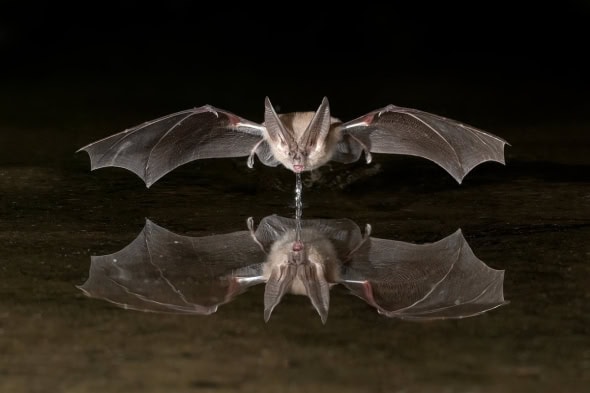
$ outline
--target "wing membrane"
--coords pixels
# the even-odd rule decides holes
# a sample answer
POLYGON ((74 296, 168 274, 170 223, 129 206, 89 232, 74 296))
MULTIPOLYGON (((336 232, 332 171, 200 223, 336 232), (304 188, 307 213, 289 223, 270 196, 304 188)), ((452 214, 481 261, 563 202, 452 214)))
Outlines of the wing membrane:
POLYGON ((507 142, 497 136, 451 119, 418 110, 390 105, 346 123, 342 125, 343 138, 338 147, 334 160, 342 162, 352 162, 358 160, 363 150, 363 144, 369 152, 379 153, 413 155, 431 160, 446 170, 460 183, 466 174, 478 164, 488 161, 504 162, 504 146, 507 142))
POLYGON ((504 271, 492 269, 475 256, 459 230, 453 234, 435 243, 420 245, 384 239, 370 238, 353 257, 344 276, 343 284, 353 292, 386 316, 407 319, 425 320, 467 317, 480 314, 505 304, 503 293, 504 271))
POLYGON ((249 156, 255 147, 263 163, 273 166, 272 157, 268 157, 268 149, 262 140, 264 127, 226 111, 209 106, 204 106, 169 115, 153 120, 90 144, 80 149, 88 153, 91 160, 91 169, 113 166, 128 169, 143 179, 148 187, 167 173, 179 166, 194 160, 209 158, 234 157, 249 156))
POLYGON ((193 314, 209 314, 215 312, 218 306, 231 300, 246 286, 258 282, 250 282, 243 286, 236 280, 235 272, 248 272, 257 273, 252 267, 264 261, 265 255, 253 241, 248 231, 240 231, 227 234, 201 237, 188 237, 175 234, 147 220, 144 228, 135 240, 123 249, 113 254, 92 257, 89 278, 80 288, 88 296, 104 299, 121 307, 142 311, 193 314))

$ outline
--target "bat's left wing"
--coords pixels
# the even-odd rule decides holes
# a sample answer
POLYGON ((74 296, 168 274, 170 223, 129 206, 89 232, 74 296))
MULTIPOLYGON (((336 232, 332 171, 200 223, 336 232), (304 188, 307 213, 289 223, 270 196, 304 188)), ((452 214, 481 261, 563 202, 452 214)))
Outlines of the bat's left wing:
POLYGON ((469 171, 482 162, 493 161, 504 163, 504 146, 507 142, 497 136, 451 119, 418 110, 390 105, 341 125, 342 140, 338 145, 333 160, 346 163, 358 160, 364 150, 368 163, 371 159, 370 153, 402 154, 422 157, 430 160, 447 170, 459 184, 469 171))
POLYGON ((460 230, 438 242, 420 245, 384 239, 369 238, 358 251, 354 253, 342 276, 344 285, 356 295, 385 315, 404 319, 425 320, 455 318, 461 318, 480 314, 506 304, 503 295, 504 271, 494 270, 476 257, 464 238, 460 230))
POLYGON ((278 165, 264 139, 264 126, 247 120, 227 111, 207 105, 202 107, 187 110, 172 114, 150 121, 82 147, 79 151, 86 151, 91 158, 91 170, 110 166, 124 168, 133 172, 143 179, 148 187, 167 173, 179 166, 198 159, 249 156, 248 165, 252 166, 254 153, 265 165, 274 166, 278 165))
POLYGON ((91 297, 103 299, 124 308, 147 312, 152 312, 207 315, 216 311, 219 305, 229 302, 248 287, 262 282, 260 264, 264 261, 265 255, 252 239, 248 231, 240 231, 226 234, 201 237, 192 237, 177 235, 147 220, 144 228, 135 240, 123 249, 113 254, 92 257, 88 281, 78 288, 91 297))

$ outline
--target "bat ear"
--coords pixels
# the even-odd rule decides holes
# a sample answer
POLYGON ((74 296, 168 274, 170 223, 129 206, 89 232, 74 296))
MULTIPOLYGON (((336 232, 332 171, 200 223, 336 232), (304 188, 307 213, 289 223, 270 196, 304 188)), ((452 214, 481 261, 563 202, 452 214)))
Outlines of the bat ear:
POLYGON ((265 112, 264 117, 265 127, 270 138, 273 142, 277 143, 282 142, 288 145, 291 145, 295 142, 290 132, 279 117, 276 112, 270 101, 268 95, 265 99, 265 112))
POLYGON ((300 269, 298 270, 298 274, 306 289, 308 297, 310 298, 312 304, 320 316, 323 324, 325 324, 328 316, 329 306, 329 285, 324 276, 323 272, 317 264, 309 263, 304 265, 300 265, 300 269))
POLYGON ((324 140, 330 129, 331 123, 331 117, 328 99, 324 97, 320 106, 315 113, 304 134, 303 140, 305 148, 313 148, 316 142, 321 142, 324 140))
POLYGON ((297 271, 297 266, 292 264, 282 264, 279 266, 274 266, 265 287, 264 300, 264 319, 267 323, 274 309, 278 305, 286 291, 290 288, 297 271))

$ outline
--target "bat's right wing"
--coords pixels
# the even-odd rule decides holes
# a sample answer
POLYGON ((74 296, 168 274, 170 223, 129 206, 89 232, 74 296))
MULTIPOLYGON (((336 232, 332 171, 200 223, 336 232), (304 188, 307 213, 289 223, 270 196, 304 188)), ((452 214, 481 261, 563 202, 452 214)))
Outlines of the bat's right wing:
POLYGON ((90 144, 78 150, 85 151, 90 155, 92 170, 110 166, 128 169, 142 178, 148 187, 167 173, 181 165, 197 159, 250 156, 249 166, 252 162, 252 158, 255 153, 265 165, 274 166, 278 165, 264 139, 264 126, 244 119, 232 113, 208 105, 172 114, 153 120, 90 144))
POLYGON ((371 159, 370 152, 379 153, 413 155, 431 160, 446 170, 460 183, 467 173, 482 162, 493 161, 504 163, 504 148, 506 141, 492 134, 454 120, 419 110, 390 105, 341 125, 343 139, 337 146, 333 160, 346 163, 357 161, 364 150, 369 163, 371 159))
POLYGON ((503 293, 504 271, 492 269, 476 257, 465 240, 460 230, 436 243, 420 245, 384 239, 370 238, 351 260, 343 277, 343 284, 355 294, 386 316, 405 319, 424 320, 454 318, 461 318, 480 314, 505 304, 503 293))
POLYGON ((124 308, 142 311, 189 314, 210 314, 216 311, 218 306, 230 301, 248 287, 262 282, 260 269, 256 268, 265 260, 265 255, 252 239, 248 231, 240 231, 227 234, 198 237, 179 236, 147 220, 144 228, 137 238, 125 248, 111 255, 93 256, 88 279, 80 288, 87 296, 103 299, 124 308))

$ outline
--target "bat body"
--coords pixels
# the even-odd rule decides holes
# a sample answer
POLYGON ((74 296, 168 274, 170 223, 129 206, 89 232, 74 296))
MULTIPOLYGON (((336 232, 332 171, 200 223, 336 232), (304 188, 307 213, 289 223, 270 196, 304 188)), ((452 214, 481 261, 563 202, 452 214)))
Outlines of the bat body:
POLYGON ((325 97, 317 111, 277 114, 267 96, 265 100, 264 122, 259 124, 209 105, 172 114, 140 125, 90 144, 80 149, 89 153, 92 169, 113 166, 128 169, 142 178, 148 187, 167 173, 179 166, 197 159, 248 156, 247 165, 253 168, 255 155, 265 165, 274 167, 280 164, 296 173, 313 170, 331 161, 346 163, 357 161, 364 152, 367 163, 372 161, 372 153, 401 154, 423 157, 436 163, 449 172, 459 183, 472 168, 485 161, 504 162, 504 140, 486 132, 453 120, 418 110, 390 105, 347 122, 343 122, 331 116, 328 101, 325 97))
POLYGON ((416 320, 459 318, 477 315, 505 304, 503 293, 504 272, 490 268, 475 256, 459 230, 438 242, 421 245, 371 237, 369 225, 364 235, 356 224, 348 219, 326 220, 303 220, 298 236, 295 220, 272 215, 264 218, 255 230, 252 219, 248 221, 249 230, 203 237, 180 236, 160 227, 148 220, 141 234, 123 250, 110 255, 92 257, 88 280, 79 288, 88 296, 104 299, 124 308, 150 312, 209 315, 251 286, 264 283, 264 317, 266 321, 286 293, 307 296, 325 324, 328 315, 330 287, 341 284, 384 316, 416 320))
POLYGON ((264 318, 266 322, 270 318, 272 311, 280 301, 285 293, 290 293, 300 295, 307 295, 324 323, 327 318, 329 306, 329 292, 330 284, 334 284, 339 281, 339 269, 337 253, 331 241, 323 233, 306 227, 299 235, 293 230, 288 231, 273 243, 263 268, 263 279, 266 283, 264 300, 265 304, 264 318))

